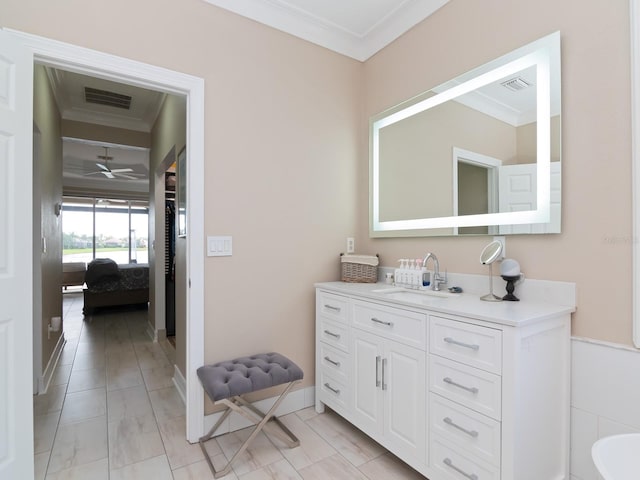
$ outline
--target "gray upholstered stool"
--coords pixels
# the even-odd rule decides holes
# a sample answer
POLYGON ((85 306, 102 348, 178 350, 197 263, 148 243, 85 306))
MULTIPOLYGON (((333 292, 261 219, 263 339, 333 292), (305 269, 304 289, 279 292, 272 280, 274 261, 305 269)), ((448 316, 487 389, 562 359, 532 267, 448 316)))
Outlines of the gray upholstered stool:
POLYGON ((227 407, 220 418, 208 433, 199 439, 199 443, 214 477, 218 478, 229 473, 233 461, 244 452, 251 442, 263 428, 283 441, 291 448, 299 445, 299 441, 291 431, 274 416, 275 411, 295 384, 303 378, 303 371, 292 361, 279 353, 265 353, 200 367, 196 372, 209 398, 217 405, 222 404, 227 407), (216 471, 204 445, 205 442, 213 437, 215 432, 233 410, 257 425, 251 434, 222 470, 216 471), (269 411, 264 413, 245 400, 242 395, 286 383, 285 388, 269 411), (278 426, 279 430, 271 427, 270 420, 278 426))

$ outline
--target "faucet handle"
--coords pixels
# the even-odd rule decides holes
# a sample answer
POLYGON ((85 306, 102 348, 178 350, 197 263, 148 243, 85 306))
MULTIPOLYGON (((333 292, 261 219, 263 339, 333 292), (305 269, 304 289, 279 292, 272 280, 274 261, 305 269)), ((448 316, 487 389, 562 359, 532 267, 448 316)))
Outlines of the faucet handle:
POLYGON ((443 284, 447 284, 448 282, 448 277, 446 269, 445 271, 445 277, 443 278, 441 277, 439 272, 434 273, 433 284, 434 284, 434 288, 435 292, 440 290, 440 285, 443 284))

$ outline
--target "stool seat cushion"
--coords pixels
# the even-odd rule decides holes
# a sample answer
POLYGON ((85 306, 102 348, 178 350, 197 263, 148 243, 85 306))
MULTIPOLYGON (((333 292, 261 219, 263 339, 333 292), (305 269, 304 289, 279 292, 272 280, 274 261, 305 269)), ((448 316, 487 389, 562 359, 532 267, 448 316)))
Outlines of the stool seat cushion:
POLYGON ((197 374, 204 388, 211 400, 216 401, 260 390, 281 384, 292 382, 303 378, 303 371, 293 361, 278 353, 273 352, 237 358, 233 360, 203 366, 197 369, 197 374))

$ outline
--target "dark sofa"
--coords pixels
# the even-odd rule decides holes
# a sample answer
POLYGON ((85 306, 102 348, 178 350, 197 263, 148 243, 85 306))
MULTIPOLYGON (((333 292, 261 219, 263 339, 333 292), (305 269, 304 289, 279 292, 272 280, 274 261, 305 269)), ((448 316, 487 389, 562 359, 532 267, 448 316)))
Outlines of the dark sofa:
POLYGON ((147 306, 149 301, 149 269, 147 264, 126 264, 118 265, 113 260, 100 258, 94 260, 88 264, 85 279, 86 286, 83 290, 84 298, 83 314, 87 315, 93 313, 96 308, 127 305, 136 305, 147 306))

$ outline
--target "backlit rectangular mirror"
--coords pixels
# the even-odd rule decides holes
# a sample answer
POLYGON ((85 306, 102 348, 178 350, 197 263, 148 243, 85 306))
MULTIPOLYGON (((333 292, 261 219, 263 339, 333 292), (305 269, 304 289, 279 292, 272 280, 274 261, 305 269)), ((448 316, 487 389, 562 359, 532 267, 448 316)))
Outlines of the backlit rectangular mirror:
POLYGON ((560 33, 556 32, 449 81, 372 118, 370 122, 370 233, 371 237, 406 236, 560 233, 561 174, 560 160, 560 33))

